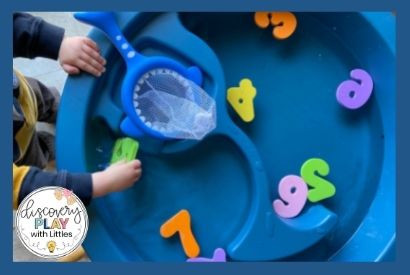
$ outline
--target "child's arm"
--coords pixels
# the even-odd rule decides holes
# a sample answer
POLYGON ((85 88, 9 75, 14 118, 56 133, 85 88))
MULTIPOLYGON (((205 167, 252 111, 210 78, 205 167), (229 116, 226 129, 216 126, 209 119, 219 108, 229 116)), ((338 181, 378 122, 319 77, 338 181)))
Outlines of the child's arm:
POLYGON ((54 25, 50 24, 38 17, 35 17, 26 13, 13 13, 13 57, 26 57, 28 58, 43 57, 57 60, 60 47, 64 37, 64 29, 54 25))
POLYGON ((60 186, 72 191, 82 200, 85 205, 89 204, 92 197, 99 197, 114 192, 120 191, 132 186, 141 176, 141 164, 139 160, 134 160, 127 163, 123 162, 112 165, 105 170, 100 172, 96 172, 92 174, 86 173, 69 173, 64 171, 58 172, 47 172, 37 168, 28 166, 18 166, 13 163, 13 208, 16 209, 21 201, 31 192, 39 188, 47 186, 60 186))
POLYGON ((92 178, 90 174, 86 173, 80 174, 68 173, 64 171, 55 173, 47 172, 32 166, 18 166, 13 163, 13 208, 16 208, 27 195, 36 189, 47 186, 58 186, 66 188, 73 191, 83 202, 84 204, 88 204, 90 202, 92 195, 92 178))
POLYGON ((141 163, 139 160, 134 160, 129 162, 121 161, 111 165, 105 170, 100 172, 96 172, 92 174, 93 189, 92 197, 98 197, 103 196, 110 193, 120 191, 127 188, 132 186, 140 177, 142 172, 141 163))
POLYGON ((105 70, 105 60, 101 57, 98 47, 95 42, 87 37, 64 37, 64 29, 49 23, 39 17, 35 17, 26 13, 13 13, 13 57, 25 57, 29 58, 42 57, 59 60, 62 67, 68 74, 77 74, 82 70, 90 73, 96 76, 100 76, 105 70))

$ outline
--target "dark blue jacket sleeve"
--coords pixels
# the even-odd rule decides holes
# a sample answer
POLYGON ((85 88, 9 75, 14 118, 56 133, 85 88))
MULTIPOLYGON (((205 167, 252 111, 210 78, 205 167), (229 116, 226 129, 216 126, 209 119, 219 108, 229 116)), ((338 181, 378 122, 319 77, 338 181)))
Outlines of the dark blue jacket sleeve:
POLYGON ((65 171, 55 172, 47 172, 37 168, 31 166, 28 172, 25 176, 19 193, 18 204, 30 193, 35 190, 42 187, 51 186, 57 186, 65 188, 71 191, 78 196, 85 205, 87 205, 90 203, 92 196, 92 179, 91 174, 87 173, 69 173, 65 171))
POLYGON ((59 51, 64 35, 64 29, 46 22, 42 19, 26 13, 13 13, 13 57, 25 57, 29 58, 42 57, 54 59, 57 59, 59 51))

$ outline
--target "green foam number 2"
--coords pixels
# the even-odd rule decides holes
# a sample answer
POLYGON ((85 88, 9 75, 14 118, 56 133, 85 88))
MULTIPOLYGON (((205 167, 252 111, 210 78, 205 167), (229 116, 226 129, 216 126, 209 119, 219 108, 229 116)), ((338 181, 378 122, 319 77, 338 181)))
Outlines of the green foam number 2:
POLYGON ((139 144, 137 141, 127 137, 123 138, 117 139, 114 145, 112 156, 110 163, 112 164, 117 162, 121 160, 130 161, 135 159, 139 148, 139 144))
POLYGON ((308 191, 308 200, 311 202, 317 202, 335 195, 336 189, 334 185, 328 181, 322 178, 328 175, 330 171, 329 166, 327 162, 321 159, 313 158, 308 160, 302 165, 301 170, 301 176, 306 183, 313 188, 308 191))

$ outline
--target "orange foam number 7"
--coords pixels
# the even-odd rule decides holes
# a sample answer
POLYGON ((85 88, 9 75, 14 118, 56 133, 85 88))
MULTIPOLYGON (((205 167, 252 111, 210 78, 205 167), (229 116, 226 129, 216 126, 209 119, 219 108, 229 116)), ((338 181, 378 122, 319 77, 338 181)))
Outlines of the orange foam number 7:
POLYGON ((306 183, 313 188, 308 191, 308 200, 311 202, 317 202, 335 195, 336 190, 334 185, 328 181, 322 178, 323 177, 328 175, 330 170, 329 165, 322 159, 313 158, 308 160, 302 165, 301 170, 301 176, 306 183))
POLYGON ((189 212, 187 210, 183 209, 176 214, 163 224, 160 229, 160 233, 162 237, 167 238, 172 237, 175 233, 179 232, 180 239, 185 253, 189 258, 193 258, 198 256, 200 252, 199 246, 193 235, 191 228, 191 220, 189 212))

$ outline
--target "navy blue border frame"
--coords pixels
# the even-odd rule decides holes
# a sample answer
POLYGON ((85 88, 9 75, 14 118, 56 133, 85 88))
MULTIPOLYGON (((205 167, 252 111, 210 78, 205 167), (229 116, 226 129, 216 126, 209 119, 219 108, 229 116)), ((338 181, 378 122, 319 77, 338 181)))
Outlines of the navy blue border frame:
POLYGON ((407 82, 410 74, 406 67, 410 64, 410 30, 410 10, 408 1, 392 0, 220 0, 120 0, 111 1, 81 0, 59 1, 49 0, 9 0, 8 2, 2 1, 0 12, 0 23, 3 37, 0 54, 0 81, 2 88, 0 102, 0 123, 2 131, 0 138, 0 177, 1 181, 0 204, 2 222, 0 222, 0 263, 2 274, 15 274, 37 273, 46 274, 73 274, 73 272, 123 273, 140 274, 161 274, 166 273, 189 274, 195 273, 202 274, 224 274, 228 273, 243 274, 253 273, 262 274, 272 274, 276 273, 291 274, 315 273, 320 274, 401 274, 408 273, 409 260, 407 248, 409 244, 409 201, 409 185, 406 172, 410 167, 410 108, 406 105, 410 104, 410 90, 407 82), (397 191, 397 250, 395 262, 375 263, 234 263, 222 265, 202 265, 144 263, 72 263, 68 264, 56 263, 12 263, 12 256, 12 190, 12 172, 11 168, 12 156, 12 94, 6 91, 12 88, 12 11, 78 11, 80 10, 107 10, 124 11, 128 10, 151 11, 244 11, 267 10, 318 11, 397 11, 397 191))

